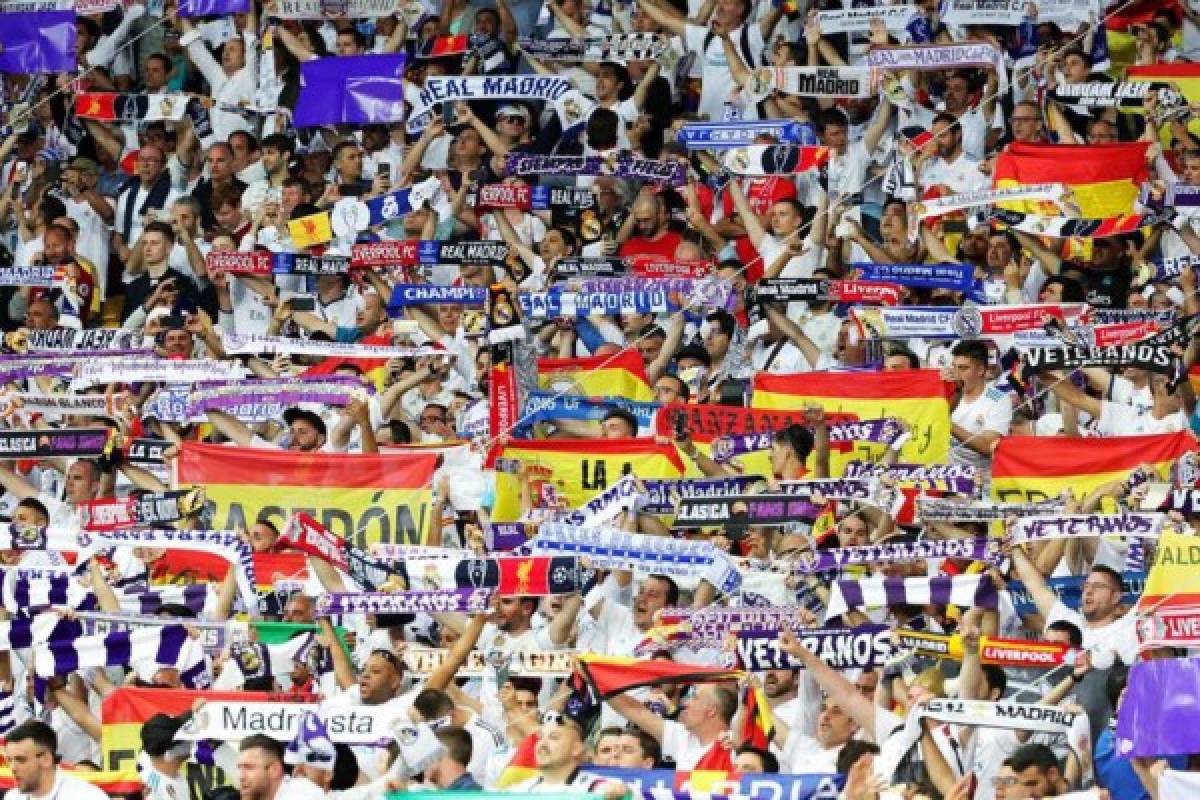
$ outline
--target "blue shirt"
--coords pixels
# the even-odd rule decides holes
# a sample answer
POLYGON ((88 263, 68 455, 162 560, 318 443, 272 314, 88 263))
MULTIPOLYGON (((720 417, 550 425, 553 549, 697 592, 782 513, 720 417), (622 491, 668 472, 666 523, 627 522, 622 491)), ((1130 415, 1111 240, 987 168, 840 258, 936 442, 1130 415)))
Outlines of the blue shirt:
MULTIPOLYGON (((1111 728, 1105 727, 1098 736, 1094 749, 1094 762, 1097 781, 1099 785, 1107 789, 1114 800, 1150 800, 1150 795, 1144 788, 1133 769, 1128 758, 1117 756, 1115 749, 1115 737, 1111 728)), ((1186 769, 1187 756, 1172 756, 1167 758, 1170 768, 1178 770, 1186 769)))
POLYGON ((480 791, 482 788, 469 772, 464 772, 459 778, 446 787, 446 791, 480 791))

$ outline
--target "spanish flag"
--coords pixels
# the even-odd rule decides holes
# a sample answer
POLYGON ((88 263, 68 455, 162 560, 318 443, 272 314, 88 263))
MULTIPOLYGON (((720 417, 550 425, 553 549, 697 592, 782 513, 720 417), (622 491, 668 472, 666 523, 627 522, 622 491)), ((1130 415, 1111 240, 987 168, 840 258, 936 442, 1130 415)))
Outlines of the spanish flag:
MULTIPOLYGON (((277 700, 279 696, 263 692, 226 692, 177 689, 143 688, 120 686, 104 698, 101 709, 102 731, 101 744, 103 763, 109 771, 94 774, 133 788, 116 788, 109 790, 116 793, 136 792, 141 786, 135 757, 143 750, 140 735, 143 723, 158 713, 177 716, 191 710, 195 700, 202 698, 215 701, 262 702, 277 700)), ((219 768, 189 763, 187 767, 189 783, 203 792, 229 783, 234 776, 226 776, 219 768)))
POLYGON ((518 745, 512 757, 497 779, 496 788, 502 790, 535 777, 539 774, 536 759, 536 751, 538 738, 536 730, 524 738, 518 745))
POLYGON ((259 519, 269 520, 281 530, 291 513, 302 510, 354 546, 364 548, 375 543, 423 543, 428 529, 432 477, 439 457, 428 453, 372 454, 312 453, 242 447, 228 447, 186 442, 175 465, 176 477, 185 484, 204 485, 208 499, 216 504, 215 529, 247 529, 259 519))
POLYGON ((994 453, 992 467, 992 495, 997 501, 1024 503, 1053 498, 1070 488, 1079 499, 1104 483, 1123 478, 1140 465, 1148 464, 1165 477, 1170 463, 1185 453, 1196 449, 1196 438, 1187 430, 1176 433, 1104 438, 1081 438, 1010 436, 1002 438, 994 453))
MULTIPOLYGON (((337 356, 331 356, 305 370, 301 376, 306 378, 316 376, 335 374, 338 369, 344 366, 352 366, 359 369, 366 380, 373 384, 380 393, 387 388, 388 376, 387 366, 389 359, 383 358, 349 358, 337 356)), ((367 344, 391 345, 393 341, 391 336, 384 334, 375 334, 364 338, 359 343, 367 344)))
MULTIPOLYGON (((753 408, 796 410, 809 405, 818 405, 828 412, 841 412, 851 414, 862 420, 893 417, 905 420, 912 432, 912 438, 902 449, 900 461, 907 463, 930 464, 943 462, 948 458, 951 430, 949 412, 950 385, 943 380, 937 370, 926 369, 900 372, 817 372, 786 375, 759 373, 754 378, 753 408)), ((886 450, 884 445, 858 442, 851 452, 831 452, 831 474, 840 476, 849 460, 877 460, 886 450)))
POLYGON ((646 375, 643 361, 639 352, 632 347, 615 355, 611 355, 566 359, 537 359, 539 389, 559 391, 594 397, 615 396, 642 402, 653 401, 654 396, 646 375))
MULTIPOLYGON (((578 507, 629 473, 641 478, 679 478, 684 476, 686 467, 677 449, 671 444, 660 444, 653 438, 632 438, 628 439, 579 439, 513 440, 492 450, 489 462, 494 465, 496 458, 515 459, 542 470, 548 485, 570 508, 578 507)), ((496 475, 496 502, 492 516, 496 522, 515 521, 520 515, 520 486, 516 475, 498 471, 496 475)))
POLYGON ((688 664, 659 659, 641 660, 628 657, 612 657, 587 652, 578 657, 579 671, 600 700, 606 700, 632 689, 667 684, 721 683, 739 680, 745 676, 745 672, 737 669, 717 668, 694 664, 688 664))
POLYGON ((1165 608, 1192 607, 1200 606, 1200 540, 1189 533, 1180 533, 1173 531, 1164 531, 1159 538, 1155 555, 1148 574, 1144 590, 1137 603, 1139 612, 1146 614, 1165 608))
MULTIPOLYGON (((1134 66, 1129 66, 1127 73, 1127 81, 1146 81, 1168 83, 1176 83, 1190 105, 1200 104, 1200 63, 1181 62, 1134 66)), ((1160 137, 1164 145, 1169 145, 1173 137, 1170 125, 1163 125, 1160 131, 1160 137)), ((1200 134, 1200 122, 1194 119, 1188 122, 1188 129, 1194 134, 1200 134)))
POLYGON ((288 221, 288 227, 293 244, 298 248, 304 248, 326 243, 332 240, 334 236, 331 225, 331 219, 328 212, 321 212, 288 221))
MULTIPOLYGON (((993 173, 993 187, 1000 189, 1045 183, 1062 183, 1072 190, 1084 218, 1104 218, 1132 214, 1142 181, 1147 181, 1146 152, 1149 142, 1088 145, 1028 144, 1013 142, 997 157, 993 173)), ((1037 201, 1013 201, 997 204, 1002 207, 1029 213, 1047 214, 1044 203, 1037 201)))

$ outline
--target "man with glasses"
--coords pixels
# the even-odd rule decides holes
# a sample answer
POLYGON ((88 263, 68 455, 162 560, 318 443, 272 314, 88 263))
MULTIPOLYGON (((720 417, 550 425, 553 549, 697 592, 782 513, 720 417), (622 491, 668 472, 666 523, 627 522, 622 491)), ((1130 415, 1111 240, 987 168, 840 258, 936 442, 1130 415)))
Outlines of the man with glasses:
POLYGON ((141 235, 146 224, 161 213, 164 220, 169 216, 166 211, 181 196, 172 186, 171 178, 166 168, 166 158, 164 150, 157 145, 147 144, 137 154, 135 174, 117 196, 115 206, 116 249, 119 259, 125 263, 129 262, 131 251, 130 247, 141 235))
POLYGON ((56 754, 58 739, 55 729, 38 720, 28 720, 6 734, 5 755, 16 785, 4 795, 6 800, 107 800, 108 795, 88 782, 58 770, 56 754))

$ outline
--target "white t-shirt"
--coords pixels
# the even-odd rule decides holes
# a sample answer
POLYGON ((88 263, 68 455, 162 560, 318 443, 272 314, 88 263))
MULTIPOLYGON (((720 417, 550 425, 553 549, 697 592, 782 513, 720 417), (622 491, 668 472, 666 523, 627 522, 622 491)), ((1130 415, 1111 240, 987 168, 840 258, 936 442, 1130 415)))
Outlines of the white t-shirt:
POLYGON ((961 193, 987 187, 988 180, 979 170, 979 160, 970 157, 963 151, 952 163, 938 157, 926 163, 922 169, 920 176, 920 185, 925 188, 940 185, 948 186, 955 193, 961 193))
POLYGON ((704 744, 681 724, 671 720, 664 720, 661 746, 662 756, 674 759, 678 771, 687 771, 693 769, 698 761, 717 743, 715 742, 704 744))
MULTIPOLYGON (((718 36, 712 35, 709 27, 687 24, 684 39, 687 49, 695 53, 703 68, 701 97, 698 111, 712 121, 724 121, 726 103, 731 100, 738 86, 729 67, 722 39, 718 36)), ((755 54, 764 52, 765 45, 759 25, 751 23, 747 33, 750 52, 755 54)), ((745 58, 741 45, 743 38, 743 26, 731 31, 730 36, 741 58, 745 58)), ((746 110, 747 118, 758 119, 757 111, 752 107, 746 110)), ((751 69, 754 65, 745 65, 751 69)))
POLYGON ((781 761, 781 770, 788 773, 803 774, 811 773, 820 774, 831 774, 837 772, 836 763, 842 747, 826 748, 815 738, 802 734, 792 733, 784 745, 781 761))
POLYGON ((72 776, 61 770, 57 770, 52 790, 45 794, 36 796, 22 792, 15 788, 9 789, 4 796, 4 800, 109 800, 109 795, 97 787, 79 778, 72 776))
POLYGON ((1082 614, 1068 607, 1059 600, 1046 617, 1046 627, 1059 620, 1066 620, 1077 626, 1082 632, 1084 649, 1102 648, 1116 653, 1125 664, 1130 665, 1135 664, 1138 651, 1138 638, 1136 634, 1136 616, 1134 610, 1129 611, 1121 617, 1106 626, 1093 626, 1086 622, 1082 614))
MULTIPOLYGON (((1013 411, 1011 395, 997 388, 989 386, 974 400, 960 402, 951 415, 952 422, 973 435, 987 431, 1005 435, 1009 433, 1013 411)), ((990 459, 956 439, 952 442, 951 459, 953 463, 966 464, 985 467, 990 463, 990 459)))
POLYGON ((1170 414, 1160 419, 1156 418, 1147 410, 1139 412, 1139 407, 1114 402, 1102 401, 1100 419, 1096 422, 1095 431, 1102 436, 1123 436, 1166 433, 1176 432, 1188 428, 1187 416, 1181 411, 1170 414))

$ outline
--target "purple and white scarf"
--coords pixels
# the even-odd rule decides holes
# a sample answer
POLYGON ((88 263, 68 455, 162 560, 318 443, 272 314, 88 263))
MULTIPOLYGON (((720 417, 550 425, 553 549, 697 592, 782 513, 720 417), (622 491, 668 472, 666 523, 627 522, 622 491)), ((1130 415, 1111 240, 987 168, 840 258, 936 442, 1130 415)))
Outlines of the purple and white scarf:
MULTIPOLYGON (((895 652, 890 628, 885 625, 866 625, 853 628, 808 628, 795 632, 801 644, 834 669, 869 669, 880 666, 888 661, 895 652)), ((753 672, 780 669, 803 669, 803 663, 782 649, 777 631, 743 631, 738 633, 736 651, 741 668, 753 672)))
POLYGON ((1157 538, 1165 528, 1173 525, 1164 513, 1127 512, 1118 514, 1046 515, 1018 518, 1010 533, 1013 543, 1023 543, 1043 541, 1048 539, 1120 535, 1132 537, 1157 538))
MULTIPOLYGON (((828 426, 829 440, 831 444, 861 441, 890 444, 903 430, 895 418, 878 419, 835 423, 828 426)), ((738 456, 769 449, 772 445, 774 434, 770 432, 753 433, 716 437, 711 444, 712 459, 719 463, 724 463, 738 456)))
POLYGON ((34 672, 38 677, 45 678, 70 674, 96 667, 143 665, 151 664, 178 669, 185 674, 204 662, 205 654, 198 640, 192 639, 186 627, 178 624, 159 627, 145 627, 131 631, 119 631, 105 635, 83 636, 66 640, 50 641, 34 647, 34 672))
POLYGON ((925 522, 968 522, 983 523, 1004 520, 1014 516, 1020 517, 1061 511, 1066 503, 1060 499, 1054 499, 1032 503, 964 503, 949 499, 930 497, 922 495, 917 499, 917 514, 925 522))
POLYGON ((833 584, 826 613, 826 619, 834 618, 853 608, 907 605, 923 606, 927 605, 996 608, 999 594, 989 574, 973 574, 967 575, 902 578, 871 577, 858 580, 837 580, 833 584))
POLYGON ((417 358, 427 356, 452 357, 452 353, 439 348, 382 345, 308 340, 267 335, 245 334, 236 334, 225 332, 222 336, 223 347, 228 355, 300 355, 351 358, 417 358))
POLYGON ((665 36, 652 33, 633 33, 566 39, 544 39, 523 37, 520 41, 520 48, 524 53, 541 61, 559 61, 596 63, 605 61, 656 60, 667 48, 668 42, 665 36))
POLYGON ((671 161, 659 161, 632 157, 626 153, 615 153, 610 156, 553 156, 510 153, 506 158, 505 173, 516 176, 541 175, 568 175, 607 176, 663 183, 674 186, 682 186, 686 181, 686 171, 682 163, 671 161))
POLYGON ((792 565, 792 572, 806 574, 833 571, 848 566, 889 563, 910 563, 925 559, 959 559, 984 560, 997 564, 1001 560, 999 552, 1000 539, 986 537, 968 539, 926 539, 914 542, 888 542, 857 547, 840 548, 803 553, 792 565))
POLYGON ((997 72, 1000 92, 1007 91, 1008 77, 1004 52, 989 43, 976 42, 967 44, 939 45, 918 45, 902 47, 874 47, 867 54, 867 65, 892 71, 915 70, 919 71, 942 70, 963 67, 991 67, 997 72))
POLYGON ((906 488, 918 488, 975 495, 978 485, 978 471, 974 465, 940 464, 927 465, 915 464, 895 464, 887 465, 856 461, 846 463, 844 474, 847 478, 860 478, 877 480, 886 479, 898 486, 906 488))
POLYGON ((492 589, 475 589, 467 588, 418 591, 396 592, 329 593, 318 597, 316 609, 318 614, 379 614, 448 613, 452 612, 473 614, 486 612, 493 594, 492 589))
POLYGON ((247 375, 245 368, 238 362, 209 359, 187 360, 167 360, 123 357, 98 360, 87 360, 76 366, 70 387, 71 391, 78 391, 96 386, 117 383, 191 383, 211 381, 231 382, 244 379, 247 375))

